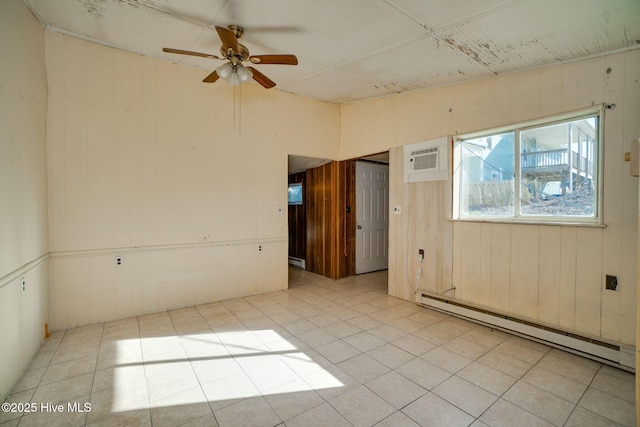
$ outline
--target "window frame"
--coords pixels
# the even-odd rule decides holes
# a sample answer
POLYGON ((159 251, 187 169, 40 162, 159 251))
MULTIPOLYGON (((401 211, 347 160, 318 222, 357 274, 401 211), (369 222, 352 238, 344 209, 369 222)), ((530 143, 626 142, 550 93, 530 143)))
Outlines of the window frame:
POLYGON ((604 187, 603 178, 604 116, 605 104, 590 107, 541 118, 459 135, 452 138, 453 151, 452 156, 452 220, 464 222, 485 222, 523 224, 561 225, 604 226, 603 203, 603 193, 604 187), (520 133, 527 130, 580 120, 592 116, 596 116, 597 124, 594 154, 597 158, 593 165, 598 170, 594 173, 593 180, 595 201, 594 206, 595 211, 593 217, 567 216, 525 215, 520 212, 521 177, 522 173, 520 168, 521 158, 521 148, 520 133), (461 176, 462 168, 461 143, 466 140, 493 136, 510 132, 514 133, 514 210, 512 216, 483 216, 461 215, 461 176))

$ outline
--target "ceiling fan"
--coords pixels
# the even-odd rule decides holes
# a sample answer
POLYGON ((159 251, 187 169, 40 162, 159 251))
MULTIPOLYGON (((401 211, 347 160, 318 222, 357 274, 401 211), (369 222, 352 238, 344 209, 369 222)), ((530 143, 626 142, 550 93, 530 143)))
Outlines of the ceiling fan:
POLYGON ((266 64, 297 65, 298 61, 296 55, 286 54, 260 55, 251 55, 247 47, 239 43, 238 40, 244 32, 242 27, 235 25, 229 25, 227 28, 216 26, 216 30, 222 42, 220 49, 221 56, 178 49, 168 48, 163 48, 163 52, 195 56, 228 61, 204 78, 203 82, 212 83, 222 78, 234 86, 253 78, 257 82, 267 89, 273 87, 277 84, 252 66, 246 67, 241 62, 248 61, 254 64, 266 64))

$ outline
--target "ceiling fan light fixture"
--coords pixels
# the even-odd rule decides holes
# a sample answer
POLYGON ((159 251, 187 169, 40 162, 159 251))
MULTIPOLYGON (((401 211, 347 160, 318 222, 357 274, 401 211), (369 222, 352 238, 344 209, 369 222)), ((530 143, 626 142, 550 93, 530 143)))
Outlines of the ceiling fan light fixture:
POLYGON ((231 64, 227 62, 216 69, 217 74, 222 78, 226 80, 229 76, 233 74, 234 70, 232 65, 231 64))
POLYGON ((241 65, 239 65, 236 69, 236 73, 241 82, 246 82, 250 80, 253 76, 253 75, 252 71, 241 65))

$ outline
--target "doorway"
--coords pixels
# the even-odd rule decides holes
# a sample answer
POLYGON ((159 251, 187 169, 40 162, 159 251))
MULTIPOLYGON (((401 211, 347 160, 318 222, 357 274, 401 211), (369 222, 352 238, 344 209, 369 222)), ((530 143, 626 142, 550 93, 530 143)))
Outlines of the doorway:
POLYGON ((387 269, 388 265, 389 198, 389 165, 375 162, 363 161, 357 161, 355 182, 356 194, 356 230, 355 273, 360 274, 387 269))

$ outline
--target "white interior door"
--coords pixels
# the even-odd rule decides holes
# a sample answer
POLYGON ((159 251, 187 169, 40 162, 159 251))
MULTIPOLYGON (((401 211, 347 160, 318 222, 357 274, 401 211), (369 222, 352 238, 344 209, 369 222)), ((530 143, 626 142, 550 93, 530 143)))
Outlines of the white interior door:
POLYGON ((356 219, 357 223, 356 232, 356 274, 386 269, 388 268, 388 252, 389 178, 389 165, 364 162, 356 162, 356 219))

